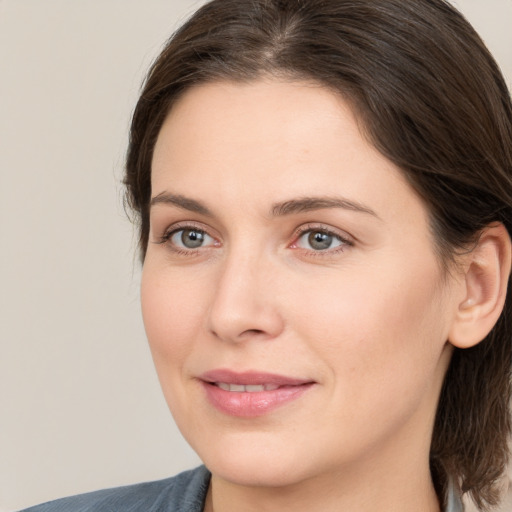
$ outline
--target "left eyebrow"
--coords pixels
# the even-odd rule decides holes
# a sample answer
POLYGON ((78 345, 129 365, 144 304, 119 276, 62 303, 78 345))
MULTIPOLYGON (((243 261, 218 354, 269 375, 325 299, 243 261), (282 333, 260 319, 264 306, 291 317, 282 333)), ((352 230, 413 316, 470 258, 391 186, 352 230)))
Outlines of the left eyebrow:
POLYGON ((335 197, 304 197, 274 204, 271 210, 272 216, 282 216, 312 211, 322 209, 339 208, 366 214, 373 216, 380 219, 376 212, 370 208, 360 203, 343 198, 335 197))

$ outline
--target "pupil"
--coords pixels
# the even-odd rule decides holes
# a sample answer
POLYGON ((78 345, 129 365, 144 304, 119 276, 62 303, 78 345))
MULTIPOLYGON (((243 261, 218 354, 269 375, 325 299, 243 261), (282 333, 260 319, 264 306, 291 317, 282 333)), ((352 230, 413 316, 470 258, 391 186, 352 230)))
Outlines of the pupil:
POLYGON ((311 232, 308 238, 309 243, 312 248, 316 250, 323 250, 327 249, 331 246, 333 237, 327 233, 319 232, 311 232))
POLYGON ((196 248, 201 246, 204 240, 204 235, 202 232, 193 230, 184 230, 181 237, 183 245, 188 248, 196 248))

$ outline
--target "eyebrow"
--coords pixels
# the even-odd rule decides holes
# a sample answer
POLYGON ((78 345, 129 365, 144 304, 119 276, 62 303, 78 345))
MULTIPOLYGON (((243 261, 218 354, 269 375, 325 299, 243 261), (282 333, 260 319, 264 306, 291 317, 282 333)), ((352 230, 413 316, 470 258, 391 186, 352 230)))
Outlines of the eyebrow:
POLYGON ((282 216, 306 212, 320 209, 339 208, 366 214, 379 218, 376 212, 370 208, 360 203, 343 198, 337 197, 304 197, 275 204, 271 211, 273 216, 282 216))
MULTIPOLYGON (((376 212, 370 208, 360 203, 343 198, 337 197, 304 197, 285 201, 274 204, 271 209, 271 217, 277 217, 289 215, 323 209, 338 208, 366 214, 379 218, 376 212)), ((201 202, 178 194, 173 194, 166 192, 162 192, 151 199, 150 206, 161 204, 176 206, 182 209, 203 215, 213 217, 213 213, 201 202)))
POLYGON ((200 202, 182 195, 178 195, 165 192, 164 191, 151 199, 150 204, 151 207, 158 204, 173 205, 185 210, 211 217, 213 216, 212 212, 203 204, 200 202))

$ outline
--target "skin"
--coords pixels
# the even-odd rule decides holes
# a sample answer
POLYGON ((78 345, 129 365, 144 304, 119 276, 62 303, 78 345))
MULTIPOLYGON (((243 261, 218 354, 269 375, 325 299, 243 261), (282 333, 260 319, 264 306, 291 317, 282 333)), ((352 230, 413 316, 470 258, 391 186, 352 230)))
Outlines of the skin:
POLYGON ((180 430, 213 474, 205 510, 219 512, 240 510, 405 511, 439 511, 429 472, 428 453, 437 401, 452 349, 446 341, 465 292, 457 274, 445 274, 434 252, 426 208, 396 167, 366 141, 349 106, 338 96, 314 83, 280 81, 268 78, 247 84, 211 83, 191 89, 174 106, 162 128, 155 147, 152 172, 152 198, 150 239, 142 277, 142 308, 147 335, 164 394, 180 430), (219 368, 262 371, 315 381, 313 386, 298 399, 255 419, 226 415, 211 405, 198 378, 203 372, 219 368), (280 209, 275 206, 306 197, 346 200, 341 206, 280 209), (202 245, 194 249, 184 246, 182 235, 186 227, 204 232, 202 245), (331 246, 321 250, 310 244, 311 232, 331 232, 331 246), (195 201, 193 209, 190 202, 161 200, 171 194, 195 201))

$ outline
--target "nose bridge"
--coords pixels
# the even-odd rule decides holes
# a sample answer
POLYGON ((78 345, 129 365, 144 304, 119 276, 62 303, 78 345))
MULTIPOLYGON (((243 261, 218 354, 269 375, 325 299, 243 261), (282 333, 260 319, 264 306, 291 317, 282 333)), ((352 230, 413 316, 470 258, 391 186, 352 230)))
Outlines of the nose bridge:
POLYGON ((277 336, 282 328, 282 321, 279 310, 272 292, 272 265, 262 250, 258 251, 253 247, 234 247, 227 253, 222 265, 213 295, 209 318, 209 328, 218 338, 228 341, 240 341, 256 336, 260 338, 271 338, 277 336))

